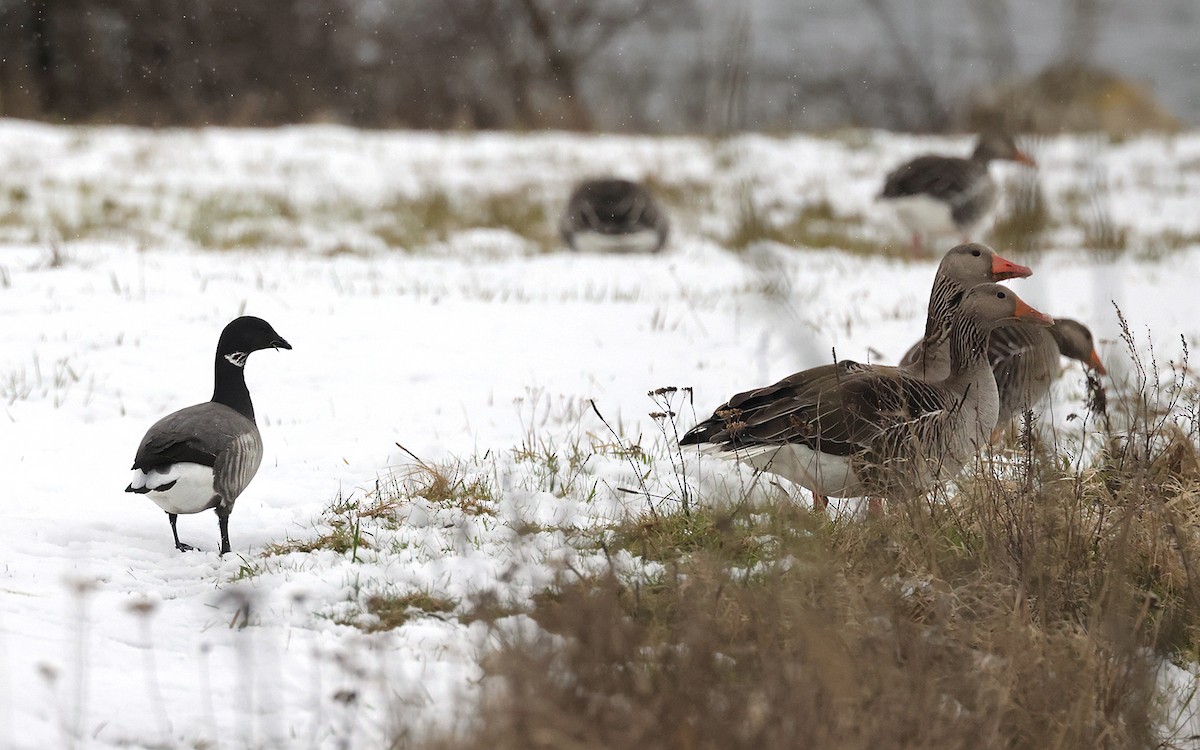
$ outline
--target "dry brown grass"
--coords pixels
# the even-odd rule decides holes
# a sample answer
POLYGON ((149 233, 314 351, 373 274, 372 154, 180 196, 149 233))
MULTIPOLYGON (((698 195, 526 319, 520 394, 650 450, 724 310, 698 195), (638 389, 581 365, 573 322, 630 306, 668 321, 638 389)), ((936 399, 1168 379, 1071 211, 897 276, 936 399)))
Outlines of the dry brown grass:
POLYGON ((385 631, 400 627, 414 617, 452 613, 456 606, 455 601, 423 592, 414 592, 402 595, 378 594, 368 597, 366 604, 366 613, 372 616, 364 621, 356 619, 348 622, 368 633, 385 631))
POLYGON ((372 221, 372 233, 390 247, 412 250, 431 243, 444 241, 456 232, 477 228, 505 229, 529 241, 542 251, 553 249, 558 245, 554 220, 545 202, 532 196, 528 189, 474 196, 451 196, 443 190, 430 189, 414 198, 395 196, 372 221))
POLYGON ((620 549, 662 564, 657 575, 567 576, 529 612, 541 629, 533 635, 497 629, 503 645, 485 665, 489 680, 476 731, 430 743, 438 748, 1083 748, 1185 747, 1190 740, 1171 736, 1155 676, 1160 657, 1194 663, 1200 653, 1200 398, 1183 362, 1165 383, 1136 361, 1133 382, 1110 399, 1107 415, 1089 415, 1110 425, 1099 453, 1085 463, 1040 444, 1027 429, 1015 453, 981 464, 953 493, 893 507, 883 519, 828 521, 786 502, 754 506, 740 498, 718 498, 631 520, 606 533, 599 543, 612 554, 620 549))
POLYGON ((793 216, 785 220, 777 220, 756 204, 750 191, 746 190, 741 197, 732 232, 723 240, 731 249, 742 250, 757 242, 770 241, 793 246, 817 249, 834 248, 861 255, 903 256, 906 251, 905 247, 875 240, 861 232, 863 221, 862 216, 839 216, 828 201, 823 199, 805 205, 793 216))
POLYGON ((1024 170, 1006 182, 1004 191, 1009 194, 1008 210, 996 218, 989 236, 990 245, 1006 250, 1014 250, 1028 254, 1042 249, 1043 237, 1050 224, 1050 212, 1036 172, 1032 170, 1024 170))

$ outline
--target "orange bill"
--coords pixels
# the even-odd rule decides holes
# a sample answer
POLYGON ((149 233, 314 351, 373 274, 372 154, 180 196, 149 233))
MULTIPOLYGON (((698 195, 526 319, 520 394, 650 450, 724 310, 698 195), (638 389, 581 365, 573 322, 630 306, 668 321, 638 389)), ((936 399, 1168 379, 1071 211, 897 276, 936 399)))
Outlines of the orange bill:
POLYGON ((1054 321, 1052 317, 1041 312, 1033 308, 1017 297, 1014 317, 1023 321, 1035 324, 1047 326, 1053 325, 1054 321))
POLYGON ((1088 367, 1096 371, 1099 375, 1103 376, 1107 374, 1106 369, 1102 363, 1096 350, 1093 349, 1085 362, 1088 367))
POLYGON ((1013 160, 1019 163, 1035 168, 1037 167, 1036 161, 1030 156, 1022 151, 1017 150, 1013 158, 1013 160))
POLYGON ((994 254, 992 264, 992 277, 994 281, 998 281, 1015 278, 1024 278, 1029 276, 1033 273, 1030 268, 1012 262, 1004 258, 997 254, 994 254))

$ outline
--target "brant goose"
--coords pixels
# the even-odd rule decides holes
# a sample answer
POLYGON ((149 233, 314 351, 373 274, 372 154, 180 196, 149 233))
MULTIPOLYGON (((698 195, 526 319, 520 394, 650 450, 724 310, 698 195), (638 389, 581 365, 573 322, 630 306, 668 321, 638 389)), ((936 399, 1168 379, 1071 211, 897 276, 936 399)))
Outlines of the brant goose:
POLYGON ((669 222, 644 184, 620 179, 593 179, 584 181, 572 194, 559 225, 562 238, 571 249, 584 252, 617 253, 659 252, 666 242, 669 222))
POLYGON ((232 321, 222 330, 215 356, 215 382, 212 400, 170 414, 156 422, 144 436, 135 456, 132 481, 124 491, 147 495, 167 513, 177 549, 184 552, 195 548, 180 542, 176 527, 177 515, 214 509, 218 518, 222 555, 230 551, 228 519, 234 503, 255 475, 263 456, 263 446, 244 376, 244 368, 250 353, 266 348, 293 348, 267 322, 257 317, 243 316, 232 321))
POLYGON ((1103 376, 1106 370, 1096 350, 1092 333, 1086 326, 1072 319, 1056 318, 1053 327, 1042 329, 1026 326, 1005 326, 994 332, 989 345, 988 356, 997 384, 1000 402, 997 426, 993 434, 993 441, 999 440, 1013 417, 1037 405, 1048 396, 1052 381, 1060 375, 1059 358, 1063 356, 1080 361, 1086 367, 1103 376))
POLYGON ((996 203, 996 187, 987 169, 992 160, 1005 159, 1036 167, 1036 162, 1017 147, 1009 135, 996 131, 989 131, 980 135, 971 158, 925 155, 909 161, 888 174, 880 198, 892 206, 898 218, 912 233, 914 250, 920 252, 924 235, 958 233, 966 241, 996 203))
POLYGON ((989 283, 975 286, 957 301, 949 335, 950 369, 946 378, 931 383, 896 368, 876 367, 849 362, 839 364, 836 378, 820 372, 813 378, 806 377, 824 368, 798 373, 776 385, 742 394, 683 436, 680 445, 699 444, 704 451, 740 461, 795 482, 821 497, 881 497, 900 500, 917 496, 936 484, 952 478, 987 439, 995 425, 999 407, 996 383, 986 356, 987 341, 992 330, 1015 319, 1038 325, 1051 325, 1052 319, 1028 306, 1006 287, 989 283))

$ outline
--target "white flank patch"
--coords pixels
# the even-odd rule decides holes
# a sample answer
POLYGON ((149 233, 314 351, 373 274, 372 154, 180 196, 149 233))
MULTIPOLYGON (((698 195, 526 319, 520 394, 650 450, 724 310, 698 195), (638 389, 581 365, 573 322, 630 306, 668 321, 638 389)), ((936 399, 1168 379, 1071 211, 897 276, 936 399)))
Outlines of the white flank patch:
POLYGON ((865 496, 866 491, 851 468, 849 458, 819 453, 803 445, 787 445, 783 446, 762 446, 734 451, 722 451, 718 455, 745 463, 757 469, 782 477, 815 493, 836 498, 865 496))
POLYGON ((606 234, 584 231, 576 232, 573 236, 574 247, 578 252, 601 254, 637 253, 646 253, 655 252, 659 239, 658 233, 653 230, 647 229, 635 232, 620 234, 606 234))
POLYGON ((134 469, 131 484, 135 489, 148 487, 152 490, 145 495, 155 502, 160 508, 169 513, 182 514, 198 513, 208 508, 214 495, 212 468, 194 463, 187 462, 173 464, 163 469, 154 469, 147 473, 139 469, 134 469), (165 491, 159 491, 155 488, 167 486, 174 480, 175 484, 165 491))
POLYGON ((918 195, 883 199, 882 202, 893 210, 898 221, 910 231, 926 235, 958 233, 958 228, 954 222, 949 204, 927 195, 918 195))

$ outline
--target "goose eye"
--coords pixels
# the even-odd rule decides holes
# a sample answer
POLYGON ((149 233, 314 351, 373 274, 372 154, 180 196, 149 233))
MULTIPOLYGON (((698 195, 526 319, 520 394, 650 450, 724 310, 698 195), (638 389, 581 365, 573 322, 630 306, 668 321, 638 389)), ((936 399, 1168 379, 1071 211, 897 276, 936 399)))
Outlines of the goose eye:
POLYGON ((997 293, 997 298, 1000 299, 1004 299, 1006 298, 1006 294, 1002 292, 998 292, 1000 293, 997 293))
POLYGON ((973 250, 971 254, 975 257, 980 257, 981 253, 979 250, 973 250))

